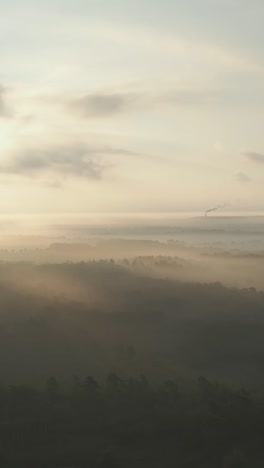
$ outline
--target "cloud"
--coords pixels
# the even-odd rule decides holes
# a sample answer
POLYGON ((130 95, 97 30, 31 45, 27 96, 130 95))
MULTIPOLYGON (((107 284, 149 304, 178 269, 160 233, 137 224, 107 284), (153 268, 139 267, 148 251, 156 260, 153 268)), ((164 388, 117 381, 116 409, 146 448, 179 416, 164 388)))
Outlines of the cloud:
POLYGON ((119 113, 126 110, 131 107, 136 103, 137 97, 131 94, 111 93, 108 94, 104 93, 97 93, 85 95, 79 98, 71 100, 68 104, 69 108, 74 111, 78 113, 84 117, 95 117, 110 116, 114 114, 119 113))
POLYGON ((54 144, 45 145, 40 143, 39 147, 35 147, 29 146, 25 148, 6 155, 6 162, 0 165, 0 174, 34 178, 40 179, 44 185, 54 188, 59 188, 63 180, 67 178, 79 178, 93 180, 101 180, 107 175, 108 171, 116 166, 121 159, 126 158, 136 158, 154 162, 165 161, 161 157, 135 152, 122 148, 96 144, 82 143, 73 142, 65 144, 54 144))
POLYGON ((30 177, 46 177, 51 175, 62 178, 69 177, 77 177, 95 180, 100 180, 113 165, 109 157, 115 154, 120 154, 123 150, 105 147, 94 147, 84 144, 69 144, 67 145, 57 145, 44 148, 30 148, 19 151, 9 158, 7 163, 0 166, 0 173, 30 177))
POLYGON ((82 117, 86 118, 96 117, 94 118, 113 116, 113 115, 140 109, 150 109, 162 106, 189 106, 199 106, 213 103, 220 98, 218 90, 188 89, 179 87, 174 89, 147 91, 145 89, 127 92, 120 90, 113 92, 98 92, 86 95, 66 101, 66 106, 68 110, 82 117))
POLYGON ((235 174, 235 178, 238 179, 236 180, 243 183, 247 183, 251 181, 250 177, 246 174, 243 172, 240 171, 235 174))
POLYGON ((259 153, 252 151, 247 151, 242 153, 246 158, 252 162, 260 164, 264 164, 264 154, 259 153))

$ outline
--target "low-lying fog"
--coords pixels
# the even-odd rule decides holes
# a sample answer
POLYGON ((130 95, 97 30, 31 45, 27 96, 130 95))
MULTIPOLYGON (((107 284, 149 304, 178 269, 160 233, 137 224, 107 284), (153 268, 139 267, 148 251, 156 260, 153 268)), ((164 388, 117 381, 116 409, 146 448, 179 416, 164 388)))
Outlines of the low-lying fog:
POLYGON ((242 288, 254 287, 259 290, 264 289, 264 216, 207 216, 140 214, 142 215, 89 216, 79 215, 71 216, 47 217, 43 216, 35 219, 34 224, 30 218, 11 218, 2 220, 2 232, 0 236, 0 261, 9 262, 57 263, 112 259, 124 265, 128 259, 127 267, 142 274, 186 281, 194 281, 209 282, 218 281, 227 286, 242 288))
POLYGON ((52 374, 65 379, 74 374, 83 375, 88 373, 101 377, 111 370, 128 375, 137 375, 142 372, 160 378, 180 375, 189 376, 204 375, 233 383, 242 383, 251 387, 263 386, 264 332, 264 217, 164 217, 160 220, 142 217, 135 219, 98 221, 57 219, 48 225, 43 222, 30 227, 22 220, 2 228, 0 259, 0 362, 3 381, 38 381, 52 374))

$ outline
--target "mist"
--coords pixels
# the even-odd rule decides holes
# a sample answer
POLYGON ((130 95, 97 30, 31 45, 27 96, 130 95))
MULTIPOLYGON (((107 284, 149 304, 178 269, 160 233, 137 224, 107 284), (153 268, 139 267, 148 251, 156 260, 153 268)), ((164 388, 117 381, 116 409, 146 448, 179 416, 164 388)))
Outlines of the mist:
POLYGON ((262 244, 264 225, 264 217, 168 217, 158 218, 150 215, 146 217, 108 219, 104 222, 90 219, 78 223, 63 219, 60 224, 45 226, 49 234, 42 237, 36 231, 25 237, 21 233, 7 239, 0 252, 0 268, 2 339, 2 356, 8 355, 15 364, 7 366, 6 381, 19 382, 23 367, 23 379, 39 382, 49 375, 56 374, 65 380, 78 371, 83 375, 86 367, 90 367, 94 374, 102 377, 110 369, 115 369, 126 375, 146 373, 156 378, 178 376, 189 378, 203 374, 233 384, 242 384, 252 388, 262 386, 261 364, 264 354, 261 340, 263 323, 261 311, 264 306, 264 269, 262 244), (132 364, 123 359, 121 350, 131 349, 136 357, 132 364), (54 340, 53 353, 48 357, 46 347, 54 340), (38 330, 40 340, 36 340, 33 330, 38 330), (14 362, 12 356, 21 346, 14 362), (16 336, 15 348, 10 336, 16 336), (20 356, 27 362, 19 364, 20 356))
POLYGON ((181 443, 176 458, 186 464, 188 460, 186 446, 191 447, 190 467, 199 466, 200 457, 204 466, 244 466, 227 464, 237 460, 262 458, 262 450, 257 442, 258 455, 254 454, 253 445, 259 436, 259 429, 250 427, 264 395, 263 361, 264 305, 264 217, 150 216, 107 218, 103 220, 58 218, 54 224, 44 218, 29 229, 28 220, 18 220, 15 228, 9 224, 2 234, 2 247, 0 251, 0 403, 4 409, 2 433, 3 444, 2 457, 13 468, 33 466, 44 460, 48 468, 72 461, 82 468, 87 460, 94 467, 145 466, 173 466, 172 441, 175 437, 181 443), (211 432, 211 422, 206 418, 207 411, 213 412, 217 429, 211 451, 196 447, 198 434, 191 435, 191 428, 198 424, 204 427, 203 443, 211 432), (10 453, 9 446, 20 447, 16 456, 10 453), (166 447, 166 456, 159 454, 155 447, 166 447), (37 450, 30 448, 33 440, 37 450), (219 432, 224 445, 219 444, 219 432))

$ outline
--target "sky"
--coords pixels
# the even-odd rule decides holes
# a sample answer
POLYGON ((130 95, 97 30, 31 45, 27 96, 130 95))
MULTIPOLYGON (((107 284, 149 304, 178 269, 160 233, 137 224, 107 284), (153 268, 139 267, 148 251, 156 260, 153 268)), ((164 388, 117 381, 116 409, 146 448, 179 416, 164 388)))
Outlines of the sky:
POLYGON ((0 213, 157 212, 204 211, 215 206, 225 206, 225 210, 256 212, 264 210, 264 55, 263 0, 60 0, 0 0, 0 213))

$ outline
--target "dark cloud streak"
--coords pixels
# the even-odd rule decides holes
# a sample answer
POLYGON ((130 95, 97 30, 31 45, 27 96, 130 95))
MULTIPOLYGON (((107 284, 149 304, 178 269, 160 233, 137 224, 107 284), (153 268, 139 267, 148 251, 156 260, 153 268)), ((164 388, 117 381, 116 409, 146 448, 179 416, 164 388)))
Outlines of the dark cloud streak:
POLYGON ((103 149, 89 147, 85 145, 71 145, 67 146, 60 146, 43 149, 33 149, 25 150, 16 154, 11 161, 4 165, 0 166, 0 173, 24 176, 33 176, 37 177, 44 173, 50 173, 65 177, 69 176, 78 177, 96 180, 100 180, 111 164, 105 160, 104 155, 108 152, 103 149))
POLYGON ((66 102, 67 109, 71 112, 85 118, 99 118, 112 116, 126 112, 141 109, 151 109, 157 106, 196 106, 212 104, 219 98, 219 93, 215 91, 194 90, 182 89, 173 89, 165 92, 156 92, 152 93, 144 90, 127 92, 117 91, 113 93, 109 92, 104 92, 84 95, 78 98, 72 99, 66 102))
POLYGON ((94 94, 86 95, 77 99, 74 99, 68 103, 69 108, 75 112, 79 113, 82 117, 97 117, 110 116, 121 112, 126 110, 136 104, 137 97, 132 95, 126 94, 120 94, 116 93, 110 94, 99 94, 94 94))
POLYGON ((240 171, 236 173, 235 176, 238 182, 245 183, 247 183, 251 181, 251 179, 248 175, 243 172, 240 171))
POLYGON ((26 177, 40 177, 50 175, 61 178, 74 177, 93 180, 101 180, 110 169, 117 164, 116 158, 129 157, 150 160, 159 160, 158 157, 146 155, 124 149, 117 147, 82 144, 73 143, 66 145, 57 145, 45 147, 37 147, 21 150, 10 156, 8 161, 4 164, 0 165, 0 173, 8 175, 16 175, 26 177))
POLYGON ((252 151, 247 151, 242 153, 247 159, 254 163, 263 164, 264 164, 264 154, 259 153, 252 151))

